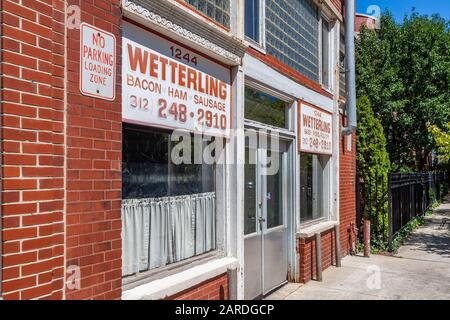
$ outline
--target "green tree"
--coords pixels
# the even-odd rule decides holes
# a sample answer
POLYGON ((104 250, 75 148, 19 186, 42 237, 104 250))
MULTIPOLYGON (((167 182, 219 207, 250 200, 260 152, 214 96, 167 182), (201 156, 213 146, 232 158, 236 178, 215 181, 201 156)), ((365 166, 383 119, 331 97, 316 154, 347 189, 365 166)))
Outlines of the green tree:
POLYGON ((450 163, 450 121, 444 130, 440 129, 437 125, 429 125, 428 129, 432 136, 436 144, 439 161, 443 164, 450 163))
POLYGON ((379 240, 381 242, 386 239, 387 233, 387 224, 388 214, 387 197, 388 175, 390 168, 389 156, 386 150, 386 140, 381 122, 374 114, 369 98, 366 96, 358 98, 357 105, 358 126, 357 129, 357 153, 356 157, 361 189, 362 201, 364 208, 362 208, 368 217, 372 220, 373 226, 373 235, 379 237, 375 241, 379 240), (368 207, 369 200, 373 203, 368 207))
POLYGON ((427 129, 427 124, 431 123, 442 129, 450 119, 450 44, 449 23, 436 15, 431 17, 419 15, 415 13, 404 18, 403 25, 396 24, 391 14, 386 12, 381 19, 381 27, 378 31, 362 30, 356 44, 357 90, 358 97, 365 95, 370 99, 376 116, 380 119, 388 142, 387 147, 393 169, 398 170, 405 168, 412 170, 423 170, 427 168, 430 153, 435 147, 435 143, 427 129))

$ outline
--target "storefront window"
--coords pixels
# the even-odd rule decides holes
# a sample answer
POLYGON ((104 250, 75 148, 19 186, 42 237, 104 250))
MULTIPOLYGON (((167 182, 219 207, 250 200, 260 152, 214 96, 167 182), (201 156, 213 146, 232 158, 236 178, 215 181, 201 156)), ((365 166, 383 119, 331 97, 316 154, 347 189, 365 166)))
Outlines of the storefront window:
POLYGON ((258 43, 260 42, 260 0, 245 0, 245 35, 250 39, 258 43))
POLYGON ((286 102, 275 97, 248 87, 245 87, 245 119, 251 120, 270 125, 275 127, 286 128, 288 124, 287 117, 287 108, 288 106, 286 102))
POLYGON ((192 6, 210 18, 222 25, 228 28, 230 27, 230 0, 182 0, 192 6))
POLYGON ((330 156, 316 155, 306 153, 302 153, 300 157, 300 215, 301 223, 309 222, 315 220, 324 219, 328 219, 329 201, 329 170, 330 156))
POLYGON ((170 138, 170 132, 154 129, 131 126, 125 125, 123 131, 123 161, 122 165, 123 197, 122 211, 123 227, 123 272, 124 276, 160 267, 211 251, 216 248, 216 218, 215 165, 203 164, 173 164, 170 158, 171 151, 174 145, 170 138))

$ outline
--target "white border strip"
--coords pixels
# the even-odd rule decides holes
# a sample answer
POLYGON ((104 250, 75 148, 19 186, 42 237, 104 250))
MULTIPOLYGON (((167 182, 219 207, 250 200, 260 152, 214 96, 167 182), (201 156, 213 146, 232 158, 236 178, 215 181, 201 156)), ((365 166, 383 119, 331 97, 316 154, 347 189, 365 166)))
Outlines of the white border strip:
POLYGON ((190 288, 203 282, 220 275, 226 273, 229 268, 236 268, 238 264, 238 260, 230 257, 217 259, 164 278, 159 279, 137 287, 123 292, 122 295, 122 300, 154 300, 166 298, 190 288))

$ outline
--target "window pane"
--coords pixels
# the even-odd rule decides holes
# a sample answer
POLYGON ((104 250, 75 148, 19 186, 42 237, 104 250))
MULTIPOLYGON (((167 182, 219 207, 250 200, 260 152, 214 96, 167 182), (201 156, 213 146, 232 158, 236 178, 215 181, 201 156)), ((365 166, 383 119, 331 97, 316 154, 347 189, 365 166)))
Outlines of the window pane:
POLYGON ((287 127, 286 115, 286 111, 287 103, 277 98, 250 88, 246 86, 245 91, 245 118, 251 120, 257 121, 266 124, 276 127, 285 128, 287 127))
POLYGON ((325 20, 323 18, 322 23, 322 77, 322 83, 325 87, 329 88, 330 83, 329 79, 330 75, 329 58, 330 54, 329 39, 329 23, 325 20))
POLYGON ((210 18, 222 25, 228 28, 230 27, 230 0, 182 0, 187 3, 210 18))
POLYGON ((314 3, 310 0, 266 0, 266 42, 267 52, 275 57, 287 65, 313 80, 318 82, 319 74, 319 56, 318 52, 319 40, 319 17, 318 9, 314 3))
POLYGON ((259 6, 260 0, 245 0, 245 35, 256 42, 260 42, 259 31, 260 26, 259 23, 260 18, 259 10, 259 6))
POLYGON ((277 173, 273 175, 267 175, 267 192, 266 196, 267 204, 267 228, 271 228, 283 225, 283 185, 282 181, 283 173, 283 167, 282 154, 280 153, 272 152, 271 158, 273 159, 278 156, 279 165, 279 169, 277 173))
POLYGON ((122 171, 123 199, 136 198, 143 198, 173 196, 210 192, 214 191, 214 165, 202 164, 186 164, 176 165, 171 162, 169 158, 170 152, 175 145, 175 143, 171 141, 169 132, 155 129, 147 130, 149 129, 140 130, 136 127, 124 127, 123 134, 123 158, 122 171))
POLYGON ((345 36, 344 32, 341 32, 340 37, 340 62, 339 60, 340 66, 340 73, 339 90, 339 94, 343 97, 347 96, 346 95, 346 75, 345 54, 345 36))
POLYGON ((312 220, 313 216, 313 155, 309 154, 302 153, 300 157, 300 214, 301 222, 312 220))
POLYGON ((321 156, 303 153, 300 156, 300 212, 301 223, 322 218, 327 217, 328 213, 329 203, 329 167, 328 165, 330 157, 328 156, 321 156))

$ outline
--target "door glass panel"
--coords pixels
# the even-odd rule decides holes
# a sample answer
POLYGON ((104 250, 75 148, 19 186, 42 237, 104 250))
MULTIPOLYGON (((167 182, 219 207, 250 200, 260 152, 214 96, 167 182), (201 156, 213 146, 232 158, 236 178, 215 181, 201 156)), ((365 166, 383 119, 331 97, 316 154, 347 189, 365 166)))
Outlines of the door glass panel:
POLYGON ((250 234, 256 232, 256 221, 257 199, 257 185, 256 164, 250 162, 250 152, 257 152, 254 150, 250 150, 248 147, 245 149, 246 157, 244 169, 245 179, 244 202, 244 234, 250 234))
POLYGON ((270 158, 279 161, 279 169, 276 174, 266 176, 267 185, 266 189, 267 217, 267 228, 271 228, 283 225, 283 164, 282 153, 267 151, 270 158))
POLYGON ((313 219, 313 155, 309 154, 302 153, 300 160, 300 214, 301 222, 309 221, 313 219))

